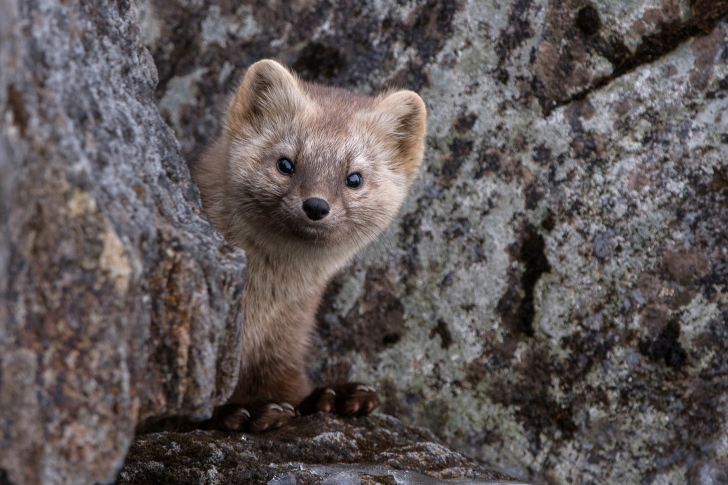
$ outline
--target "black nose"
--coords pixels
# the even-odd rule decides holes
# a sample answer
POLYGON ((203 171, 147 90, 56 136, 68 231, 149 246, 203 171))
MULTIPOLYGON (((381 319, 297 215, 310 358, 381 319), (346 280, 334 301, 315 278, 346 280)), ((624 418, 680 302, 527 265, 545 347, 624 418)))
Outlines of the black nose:
POLYGON ((302 208, 306 214, 310 219, 315 221, 322 219, 328 215, 330 211, 329 205, 325 200, 318 198, 309 198, 303 202, 302 208))

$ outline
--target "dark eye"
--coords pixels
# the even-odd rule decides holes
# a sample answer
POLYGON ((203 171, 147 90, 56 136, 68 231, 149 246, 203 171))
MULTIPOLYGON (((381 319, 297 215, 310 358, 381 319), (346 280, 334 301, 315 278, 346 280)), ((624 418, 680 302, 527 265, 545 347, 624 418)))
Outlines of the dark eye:
POLYGON ((358 173, 353 173, 348 175, 345 181, 346 186, 353 189, 357 189, 361 187, 363 183, 362 175, 358 173))
POLYGON ((277 168, 279 172, 285 175, 289 176, 295 174, 295 169, 291 161, 286 158, 280 158, 277 163, 277 168))

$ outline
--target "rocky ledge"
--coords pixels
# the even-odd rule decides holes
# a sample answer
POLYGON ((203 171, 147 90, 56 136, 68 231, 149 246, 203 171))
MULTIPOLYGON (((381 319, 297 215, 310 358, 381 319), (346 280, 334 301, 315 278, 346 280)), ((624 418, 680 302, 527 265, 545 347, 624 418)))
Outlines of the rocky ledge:
POLYGON ((258 435, 212 431, 195 431, 188 433, 166 432, 145 434, 138 437, 131 447, 116 484, 202 484, 252 483, 286 485, 303 484, 432 484, 447 483, 484 484, 515 483, 507 476, 487 469, 478 463, 443 446, 438 438, 426 429, 405 426, 392 416, 378 415, 361 418, 338 418, 331 415, 319 414, 295 420, 281 429, 258 435))

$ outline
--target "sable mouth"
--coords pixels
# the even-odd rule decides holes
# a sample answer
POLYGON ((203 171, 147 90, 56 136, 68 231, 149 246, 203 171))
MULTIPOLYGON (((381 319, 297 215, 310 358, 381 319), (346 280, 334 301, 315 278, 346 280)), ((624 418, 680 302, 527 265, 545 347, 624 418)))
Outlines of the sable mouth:
POLYGON ((300 239, 313 242, 325 243, 328 239, 331 233, 330 228, 326 227, 322 222, 306 221, 297 221, 294 223, 290 223, 286 224, 286 228, 290 234, 300 239))
POLYGON ((324 216, 317 219, 313 218, 296 202, 287 202, 281 211, 276 211, 266 218, 268 224, 272 224, 273 231, 277 233, 278 237, 288 237, 292 239, 318 245, 326 245, 331 241, 333 233, 336 232, 335 218, 327 212, 324 216))

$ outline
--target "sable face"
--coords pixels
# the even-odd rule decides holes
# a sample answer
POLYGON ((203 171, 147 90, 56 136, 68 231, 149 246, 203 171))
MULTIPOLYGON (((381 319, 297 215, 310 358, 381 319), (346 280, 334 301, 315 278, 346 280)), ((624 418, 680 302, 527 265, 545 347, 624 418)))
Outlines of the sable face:
POLYGON ((299 82, 281 66, 271 61, 261 61, 250 68, 230 108, 227 132, 229 139, 229 183, 227 189, 228 210, 231 230, 236 227, 235 220, 244 221, 239 228, 255 227, 255 234, 245 234, 262 244, 286 247, 294 242, 324 247, 361 248, 387 227, 401 206, 421 159, 425 119, 424 105, 415 93, 401 92, 378 98, 359 97, 340 89, 326 88, 299 82))
POLYGON ((335 131, 312 130, 310 117, 306 122, 295 118, 286 123, 279 124, 264 140, 238 139, 232 149, 230 194, 235 212, 246 218, 253 218, 256 229, 265 228, 269 238, 281 240, 298 239, 321 245, 364 245, 388 225, 404 198, 408 184, 404 176, 389 169, 375 143, 360 134, 350 132, 352 127, 343 127, 335 131))

